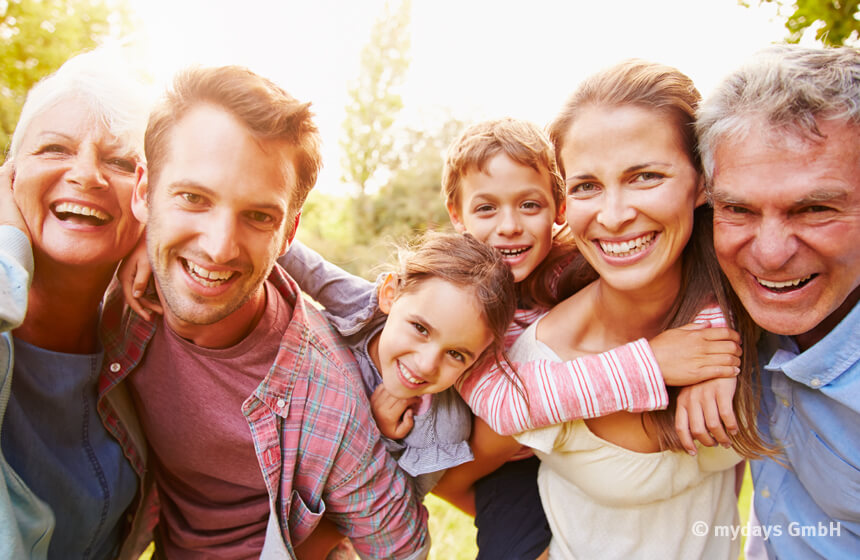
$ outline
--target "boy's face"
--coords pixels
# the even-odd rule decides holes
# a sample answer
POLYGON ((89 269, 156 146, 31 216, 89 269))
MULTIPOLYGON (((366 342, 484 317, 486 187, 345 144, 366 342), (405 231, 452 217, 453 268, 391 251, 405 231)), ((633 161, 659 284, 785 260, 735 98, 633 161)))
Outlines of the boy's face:
POLYGON ((465 174, 461 182, 461 202, 459 208, 449 205, 448 212, 456 230, 461 233, 468 233, 499 250, 511 268, 516 282, 521 282, 529 276, 548 254, 552 246, 553 224, 563 224, 564 208, 557 208, 552 195, 551 179, 547 173, 540 173, 529 167, 518 164, 501 152, 492 158, 487 164, 485 173, 475 169, 465 174))

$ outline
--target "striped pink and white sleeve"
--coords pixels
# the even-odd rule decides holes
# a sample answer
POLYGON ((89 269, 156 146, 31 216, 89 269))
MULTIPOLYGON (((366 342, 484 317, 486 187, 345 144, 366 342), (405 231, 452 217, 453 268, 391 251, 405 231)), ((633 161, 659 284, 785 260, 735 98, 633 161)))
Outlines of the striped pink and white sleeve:
POLYGON ((641 339, 598 355, 585 356, 564 363, 547 360, 514 364, 518 375, 513 375, 508 366, 496 364, 473 372, 457 381, 457 388, 474 413, 485 421, 493 430, 502 435, 510 435, 571 420, 597 417, 620 411, 640 412, 665 408, 668 404, 668 397, 659 367, 647 340, 641 339))

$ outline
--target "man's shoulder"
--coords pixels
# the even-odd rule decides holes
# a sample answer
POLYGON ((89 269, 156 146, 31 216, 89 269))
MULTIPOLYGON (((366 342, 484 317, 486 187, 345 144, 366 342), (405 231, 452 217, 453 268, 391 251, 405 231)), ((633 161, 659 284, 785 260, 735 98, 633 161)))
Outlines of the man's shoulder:
POLYGON ((325 388, 350 395, 364 394, 357 362, 346 342, 336 331, 321 312, 303 300, 298 287, 292 279, 277 266, 270 278, 281 295, 290 302, 293 309, 291 322, 281 342, 281 349, 278 354, 278 364, 286 368, 291 373, 295 380, 306 379, 310 382, 324 385, 325 388))

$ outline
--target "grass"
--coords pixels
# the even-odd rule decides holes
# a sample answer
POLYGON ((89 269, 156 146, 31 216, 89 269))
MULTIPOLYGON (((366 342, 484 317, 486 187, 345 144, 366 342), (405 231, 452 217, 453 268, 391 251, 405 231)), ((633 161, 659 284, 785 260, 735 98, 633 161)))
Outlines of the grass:
MULTIPOLYGON (((433 545, 428 560, 470 560, 475 558, 477 554, 476 539, 476 530, 474 526, 473 519, 439 498, 431 494, 427 496, 425 503, 430 515, 430 531, 433 545)), ((738 505, 742 527, 746 524, 748 516, 752 494, 752 484, 748 466, 744 478, 743 485, 738 501, 738 505)), ((152 544, 148 550, 138 560, 149 560, 152 553, 152 544)), ((744 560, 742 539, 741 550, 739 560, 744 560)))

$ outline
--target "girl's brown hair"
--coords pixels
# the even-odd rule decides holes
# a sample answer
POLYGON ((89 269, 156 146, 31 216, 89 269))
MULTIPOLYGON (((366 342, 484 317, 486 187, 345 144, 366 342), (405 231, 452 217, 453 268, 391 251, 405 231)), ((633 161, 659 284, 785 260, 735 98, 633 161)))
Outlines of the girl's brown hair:
POLYGON ((398 294, 407 293, 417 288, 422 282, 432 278, 438 278, 461 288, 471 290, 479 303, 482 317, 492 336, 491 345, 473 365, 471 369, 481 368, 488 359, 495 359, 499 366, 504 360, 510 368, 502 367, 502 371, 513 370, 505 354, 505 334, 514 317, 517 303, 513 274, 499 252, 468 234, 427 232, 410 245, 398 250, 399 264, 395 272, 398 294))
MULTIPOLYGON (((695 209, 693 231, 682 255, 682 281, 678 295, 663 325, 664 330, 687 324, 715 297, 729 323, 741 333, 743 351, 741 369, 732 405, 739 422, 739 432, 731 438, 735 449, 744 456, 751 457, 774 454, 774 450, 763 442, 755 425, 760 392, 757 368, 756 344, 760 333, 732 291, 719 266, 714 252, 712 209, 706 205, 695 209)), ((558 166, 564 177, 565 171, 559 156, 567 133, 575 123, 577 115, 586 107, 632 105, 661 113, 676 124, 681 144, 699 175, 703 172, 694 129, 696 109, 701 98, 691 79, 674 68, 639 60, 630 60, 589 77, 568 100, 548 129, 549 136, 555 147, 558 166)), ((656 428, 661 449, 684 450, 674 426, 674 419, 678 388, 669 387, 670 404, 667 410, 647 412, 656 428)))

